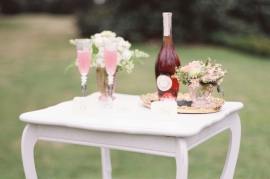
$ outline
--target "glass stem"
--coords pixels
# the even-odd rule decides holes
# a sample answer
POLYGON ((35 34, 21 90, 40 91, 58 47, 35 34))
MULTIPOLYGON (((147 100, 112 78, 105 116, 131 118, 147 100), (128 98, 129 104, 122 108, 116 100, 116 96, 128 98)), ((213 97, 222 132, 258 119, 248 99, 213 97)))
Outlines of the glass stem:
POLYGON ((86 96, 86 92, 87 84, 86 86, 87 77, 86 76, 82 76, 81 79, 81 83, 82 81, 81 85, 82 89, 82 94, 84 98, 86 96))
POLYGON ((108 85, 108 95, 110 100, 112 100, 112 84, 108 85))
POLYGON ((108 76, 108 93, 110 98, 112 99, 112 95, 113 85, 113 81, 114 77, 112 76, 108 76))
POLYGON ((85 84, 83 85, 82 86, 82 94, 84 98, 86 95, 86 91, 87 85, 85 84))

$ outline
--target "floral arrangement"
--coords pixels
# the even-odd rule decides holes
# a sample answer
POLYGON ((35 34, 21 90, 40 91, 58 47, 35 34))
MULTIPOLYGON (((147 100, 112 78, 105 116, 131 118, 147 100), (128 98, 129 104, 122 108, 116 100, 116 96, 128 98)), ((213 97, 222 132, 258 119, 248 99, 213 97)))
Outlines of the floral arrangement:
MULTIPOLYGON (((104 68, 105 66, 104 57, 104 53, 103 40, 106 39, 117 39, 119 42, 118 49, 117 70, 120 71, 126 68, 127 72, 127 73, 131 73, 134 67, 134 62, 139 62, 143 63, 143 61, 139 58, 148 57, 150 56, 146 53, 137 49, 133 50, 130 50, 131 44, 127 41, 125 41, 122 37, 118 37, 117 38, 116 33, 109 31, 103 31, 103 32, 92 35, 91 38, 93 42, 92 46, 91 67, 99 67, 104 68)), ((71 44, 75 45, 75 40, 70 40, 71 44)), ((76 61, 75 62, 68 67, 68 68, 75 65, 76 61)))
POLYGON ((177 68, 176 69, 174 76, 180 82, 185 85, 189 85, 198 86, 200 85, 205 86, 211 85, 213 86, 217 86, 217 90, 218 92, 223 94, 224 96, 224 92, 221 90, 220 85, 223 81, 223 77, 228 73, 228 70, 222 70, 221 68, 222 64, 212 63, 210 58, 209 58, 205 61, 207 62, 198 61, 194 61, 185 66, 177 68))

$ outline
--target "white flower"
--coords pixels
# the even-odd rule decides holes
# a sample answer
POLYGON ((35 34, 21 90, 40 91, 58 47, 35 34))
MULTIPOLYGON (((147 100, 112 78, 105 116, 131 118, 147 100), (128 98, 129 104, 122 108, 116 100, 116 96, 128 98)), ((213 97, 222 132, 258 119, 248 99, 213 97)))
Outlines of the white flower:
MULTIPOLYGON (((134 68, 134 62, 138 61, 141 62, 140 58, 148 57, 150 56, 146 53, 137 49, 135 50, 130 50, 131 44, 127 41, 124 40, 124 38, 116 36, 116 33, 109 31, 103 31, 103 32, 92 35, 91 38, 93 42, 92 46, 91 67, 99 67, 103 68, 105 67, 104 56, 104 49, 103 40, 106 39, 117 39, 119 43, 118 46, 117 68, 118 71, 125 69, 126 69, 128 73, 131 73, 133 68, 134 68)), ((75 44, 75 40, 70 40, 70 44, 76 45, 75 44)))
POLYGON ((127 41, 126 41, 121 37, 117 37, 115 33, 110 31, 103 31, 103 32, 92 35, 91 38, 93 41, 93 48, 91 64, 92 67, 99 67, 103 68, 105 67, 104 58, 104 53, 103 40, 106 39, 113 39, 113 38, 117 39, 119 43, 118 46, 118 50, 117 69, 119 70, 126 69, 128 73, 131 73, 133 68, 134 68, 134 62, 140 60, 138 59, 150 56, 147 53, 140 51, 136 49, 135 51, 131 50, 130 51, 131 44, 127 41))
MULTIPOLYGON (((102 37, 111 38, 115 38, 116 37, 116 33, 109 31, 104 31, 100 33, 101 38, 102 37)), ((100 34, 95 34, 98 35, 100 34)))
POLYGON ((119 43, 118 47, 119 45, 118 49, 121 51, 126 50, 124 49, 128 49, 132 46, 131 45, 128 41, 126 41, 121 37, 116 38, 118 39, 119 43))
POLYGON ((122 55, 121 53, 122 59, 127 61, 128 60, 132 57, 133 53, 133 52, 129 50, 124 50, 126 51, 123 51, 122 55))
POLYGON ((96 46, 97 47, 103 47, 103 40, 101 36, 99 35, 101 34, 95 34, 95 39, 94 37, 93 42, 96 46))
POLYGON ((145 57, 149 57, 150 56, 146 53, 142 51, 139 51, 137 48, 134 52, 134 56, 137 58, 145 57))

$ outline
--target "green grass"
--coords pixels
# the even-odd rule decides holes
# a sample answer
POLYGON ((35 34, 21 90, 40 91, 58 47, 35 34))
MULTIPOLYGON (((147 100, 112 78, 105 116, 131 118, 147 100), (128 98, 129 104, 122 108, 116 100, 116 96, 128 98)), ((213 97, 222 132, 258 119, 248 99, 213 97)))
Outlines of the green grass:
MULTIPOLYGON (((0 112, 1 116, 0 133, 0 179, 15 179, 24 178, 20 150, 21 135, 25 124, 19 120, 19 115, 24 112, 41 109, 71 99, 75 96, 81 95, 80 86, 80 77, 77 68, 70 69, 64 76, 65 67, 76 57, 75 48, 68 43, 69 39, 77 37, 72 17, 63 16, 31 15, 22 15, 9 17, 0 16, 0 101, 0 112)), ((225 92, 225 101, 242 101, 245 106, 239 113, 242 124, 242 135, 240 152, 235 173, 235 179, 257 179, 268 178, 270 174, 270 155, 268 151, 270 147, 270 137, 269 122, 270 110, 268 109, 270 100, 269 85, 270 78, 269 74, 270 58, 264 58, 213 46, 177 46, 176 50, 181 58, 183 66, 193 60, 204 60, 208 57, 223 64, 223 68, 227 68, 230 70, 221 87, 225 92)), ((38 141, 35 150, 35 158, 37 171, 39 179, 84 179, 88 178, 95 179, 101 178, 100 152, 99 148, 38 141)), ((175 178, 175 160, 171 158, 112 150, 111 154, 114 179, 170 179, 175 178)), ((213 179, 219 178, 225 161, 229 139, 229 132, 225 132, 202 144, 189 152, 189 179, 213 179)), ((154 70, 154 64, 160 45, 139 44, 132 46, 150 53, 150 58, 146 59, 144 65, 137 64, 133 72, 129 75, 124 72, 119 72, 118 82, 116 91, 120 93, 139 94, 155 91, 154 70)), ((91 69, 88 78, 88 93, 97 92, 95 70, 91 69)), ((181 86, 181 92, 187 92, 186 86, 181 86)), ((214 95, 221 97, 215 91, 214 95)))
POLYGON ((215 42, 229 47, 238 49, 246 52, 263 55, 269 57, 270 55, 270 39, 268 36, 260 34, 247 34, 235 35, 219 32, 220 33, 216 33, 210 37, 215 42))

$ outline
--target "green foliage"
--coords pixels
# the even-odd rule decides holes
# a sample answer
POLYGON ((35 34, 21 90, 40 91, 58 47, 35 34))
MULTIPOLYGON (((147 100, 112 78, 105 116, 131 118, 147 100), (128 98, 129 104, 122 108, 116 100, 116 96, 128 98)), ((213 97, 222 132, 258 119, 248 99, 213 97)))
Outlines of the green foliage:
POLYGON ((110 30, 114 31, 121 36, 133 41, 144 41, 150 39, 160 38, 162 35, 162 12, 169 11, 173 12, 173 35, 177 42, 208 42, 211 34, 219 30, 225 31, 231 33, 270 33, 270 28, 269 23, 266 23, 266 19, 269 19, 269 13, 270 5, 261 1, 244 0, 218 1, 198 1, 181 0, 183 1, 174 0, 166 2, 161 0, 137 1, 111 0, 102 5, 97 5, 89 7, 89 10, 78 17, 78 24, 83 35, 89 36, 94 33, 104 30, 110 30))
POLYGON ((92 1, 86 0, 40 0, 36 1, 28 0, 1 0, 0 3, 0 11, 4 14, 8 14, 29 13, 42 13, 47 12, 45 13, 62 14, 68 14, 73 13, 79 9, 82 10, 92 5, 93 3, 92 1))
POLYGON ((76 59, 74 60, 67 66, 65 70, 65 75, 69 69, 77 65, 76 64, 77 59, 76 59))
POLYGON ((76 13, 77 19, 77 25, 82 36, 89 37, 93 34, 98 33, 104 30, 110 30, 115 32, 119 35, 132 42, 144 42, 149 41, 154 42, 162 38, 162 12, 169 11, 173 13, 173 26, 172 30, 175 43, 216 43, 224 44, 233 48, 242 49, 245 51, 269 56, 268 44, 270 33, 270 7, 269 0, 261 0, 257 1, 251 0, 217 0, 213 1, 209 0, 172 0, 168 1, 160 0, 150 0, 146 1, 136 0, 108 0, 103 4, 99 4, 94 1, 84 0, 41 0, 37 1, 25 0, 2 0, 0 3, 2 13, 7 14, 12 14, 30 12, 44 12, 56 14, 63 14, 76 13), (221 35, 217 32, 223 32, 229 35, 221 35), (234 40, 235 36, 238 41, 234 40))
MULTIPOLYGON (((179 0, 165 1, 158 0, 140 1, 111 0, 102 5, 96 5, 89 7, 88 11, 81 13, 77 18, 77 23, 82 35, 88 37, 93 34, 105 30, 111 30, 128 40, 135 42, 141 42, 158 39, 162 39, 162 12, 170 11, 173 12, 173 21, 172 30, 175 43, 206 43, 219 41, 213 39, 217 32, 222 31, 231 35, 240 34, 246 37, 250 34, 254 34, 250 43, 255 44, 256 49, 251 52, 259 52, 259 54, 268 54, 265 49, 265 45, 257 44, 262 42, 265 44, 259 36, 261 35, 265 36, 270 35, 270 26, 267 20, 270 19, 270 4, 265 0, 258 1, 248 0, 239 0, 203 1, 197 0, 193 1, 185 0, 177 1, 179 0)), ((235 47, 232 43, 225 43, 230 46, 235 47)))

